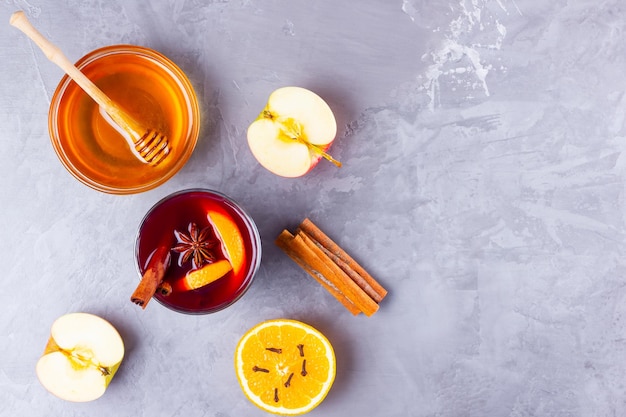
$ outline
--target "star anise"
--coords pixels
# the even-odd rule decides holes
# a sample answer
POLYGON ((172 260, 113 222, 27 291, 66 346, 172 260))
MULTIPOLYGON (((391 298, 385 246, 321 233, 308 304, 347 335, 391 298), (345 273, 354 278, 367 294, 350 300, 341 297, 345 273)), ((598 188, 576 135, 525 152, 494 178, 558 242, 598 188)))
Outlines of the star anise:
POLYGON ((193 269, 198 268, 205 263, 214 261, 215 257, 211 249, 219 243, 211 237, 211 228, 209 225, 200 231, 195 223, 188 224, 188 234, 175 230, 174 233, 177 240, 177 245, 172 249, 176 252, 180 254, 178 264, 182 265, 191 259, 193 269))

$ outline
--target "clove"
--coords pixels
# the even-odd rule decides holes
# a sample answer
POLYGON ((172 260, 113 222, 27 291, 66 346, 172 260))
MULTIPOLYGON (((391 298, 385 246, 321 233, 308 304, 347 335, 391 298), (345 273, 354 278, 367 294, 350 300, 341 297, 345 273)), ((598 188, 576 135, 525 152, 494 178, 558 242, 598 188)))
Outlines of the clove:
POLYGON ((261 368, 255 365, 252 369, 255 372, 260 372, 269 373, 269 370, 264 368, 261 368))
POLYGON ((285 387, 289 387, 291 382, 291 380, 294 375, 293 371, 289 376, 287 380, 284 384, 285 387))

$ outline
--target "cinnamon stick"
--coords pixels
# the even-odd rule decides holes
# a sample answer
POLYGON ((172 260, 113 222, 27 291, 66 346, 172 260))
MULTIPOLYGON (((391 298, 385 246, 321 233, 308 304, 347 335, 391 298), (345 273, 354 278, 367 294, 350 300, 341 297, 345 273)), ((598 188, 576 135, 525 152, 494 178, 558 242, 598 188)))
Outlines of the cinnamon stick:
POLYGON ((304 245, 303 252, 310 252, 309 255, 314 262, 321 262, 325 271, 324 275, 332 284, 361 310, 366 316, 370 316, 376 312, 380 306, 360 287, 334 262, 304 233, 297 233, 294 238, 294 243, 299 247, 304 245))
POLYGON ((387 292, 372 276, 345 251, 312 222, 309 218, 305 218, 298 227, 318 243, 328 252, 330 257, 352 278, 359 281, 359 276, 367 286, 363 285, 363 289, 378 303, 386 296, 387 292))
POLYGON ((275 242, 278 247, 279 247, 295 262, 320 284, 343 305, 347 309, 354 315, 357 315, 361 312, 358 307, 336 288, 329 280, 324 277, 323 273, 317 270, 304 260, 306 256, 301 250, 295 248, 293 243, 294 236, 285 229, 278 237, 275 242))
POLYGON ((340 268, 342 269, 345 274, 377 303, 381 302, 384 296, 380 294, 360 275, 353 269, 342 259, 334 253, 329 250, 314 238, 299 228, 296 234, 301 234, 314 244, 340 268))
POLYGON ((165 244, 160 244, 150 256, 147 267, 140 282, 131 297, 131 301, 136 304, 145 309, 148 303, 155 293, 157 289, 162 282, 166 271, 169 266, 171 256, 170 251, 171 245, 165 244))
POLYGON ((356 316, 360 311, 369 317, 379 309, 379 303, 388 292, 377 282, 344 251, 308 219, 304 220, 293 236, 288 230, 283 230, 276 240, 276 244, 292 259, 325 288, 351 312, 356 316))

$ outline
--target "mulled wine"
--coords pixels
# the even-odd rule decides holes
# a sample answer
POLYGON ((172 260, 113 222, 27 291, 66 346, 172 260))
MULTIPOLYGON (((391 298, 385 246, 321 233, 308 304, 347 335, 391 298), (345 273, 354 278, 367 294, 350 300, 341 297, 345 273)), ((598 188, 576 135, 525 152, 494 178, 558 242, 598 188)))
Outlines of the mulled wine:
POLYGON ((250 285, 260 264, 261 254, 261 244, 258 231, 252 219, 239 205, 223 194, 211 190, 193 189, 175 193, 158 202, 145 216, 139 230, 136 245, 136 257, 140 274, 144 274, 152 256, 161 245, 170 249, 170 261, 161 285, 154 296, 159 302, 176 311, 197 314, 215 312, 230 305, 242 296, 250 285))

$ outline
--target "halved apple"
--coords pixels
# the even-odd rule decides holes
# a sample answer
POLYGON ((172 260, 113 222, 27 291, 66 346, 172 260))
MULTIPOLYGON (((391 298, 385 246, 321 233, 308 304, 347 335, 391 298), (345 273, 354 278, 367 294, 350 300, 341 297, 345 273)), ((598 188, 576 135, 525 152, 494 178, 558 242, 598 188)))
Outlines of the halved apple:
POLYGON ((275 90, 270 96, 266 106, 259 116, 249 127, 247 133, 248 143, 252 153, 259 163, 271 172, 284 177, 299 177, 310 171, 319 161, 323 157, 341 167, 341 163, 332 158, 326 151, 334 140, 337 132, 336 120, 332 111, 328 105, 320 96, 305 88, 290 86, 275 90))
POLYGON ((51 327, 51 335, 43 354, 36 366, 36 373, 41 383, 49 392, 62 399, 75 402, 83 402, 95 400, 103 395, 121 363, 124 355, 124 345, 118 332, 109 322, 95 315, 84 313, 71 313, 58 318, 51 327))

